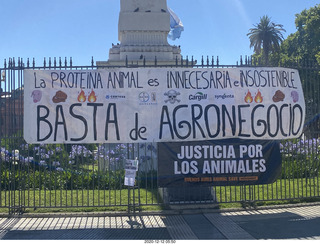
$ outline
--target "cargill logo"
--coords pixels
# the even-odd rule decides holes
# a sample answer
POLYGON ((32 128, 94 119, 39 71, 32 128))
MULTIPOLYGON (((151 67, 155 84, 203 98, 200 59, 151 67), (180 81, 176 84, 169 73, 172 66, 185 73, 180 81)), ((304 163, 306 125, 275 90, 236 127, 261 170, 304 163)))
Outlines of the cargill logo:
POLYGON ((195 100, 199 101, 207 99, 207 94, 203 94, 202 92, 198 92, 194 95, 189 95, 189 100, 195 100))

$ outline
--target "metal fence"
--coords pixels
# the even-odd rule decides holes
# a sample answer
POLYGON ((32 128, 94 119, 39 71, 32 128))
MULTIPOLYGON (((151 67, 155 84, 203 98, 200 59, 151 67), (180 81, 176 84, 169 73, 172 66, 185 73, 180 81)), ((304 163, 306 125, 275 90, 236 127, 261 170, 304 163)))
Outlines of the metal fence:
MULTIPOLYGON (((72 59, 45 59, 42 66, 37 66, 34 60, 9 59, 0 70, 1 78, 0 122, 1 129, 0 140, 1 153, 0 164, 0 210, 7 211, 11 214, 38 209, 65 209, 72 208, 80 211, 89 210, 123 210, 160 209, 168 205, 232 203, 256 204, 260 202, 289 200, 314 199, 319 198, 320 138, 319 140, 320 126, 319 122, 320 114, 320 69, 317 65, 308 62, 289 64, 284 64, 280 66, 299 69, 305 95, 307 116, 303 137, 295 140, 281 141, 281 149, 283 162, 281 174, 275 183, 266 185, 223 186, 210 188, 206 187, 194 189, 180 189, 174 193, 178 197, 171 201, 167 202, 169 192, 165 189, 160 189, 157 184, 157 143, 123 144, 99 144, 71 145, 67 144, 47 145, 27 144, 23 138, 23 75, 24 69, 42 70, 47 69, 86 69, 109 68, 95 66, 94 61, 88 66, 73 66, 72 59), (124 169, 125 159, 139 159, 140 164, 135 187, 124 186, 124 169), (195 195, 202 197, 194 199, 195 195)), ((202 57, 201 61, 191 60, 176 60, 174 67, 224 67, 257 66, 256 61, 248 58, 241 59, 238 65, 221 65, 218 58, 208 57, 202 57)), ((147 67, 147 63, 143 60, 140 64, 126 62, 125 67, 147 67)), ((156 58, 152 67, 158 67, 156 58)))

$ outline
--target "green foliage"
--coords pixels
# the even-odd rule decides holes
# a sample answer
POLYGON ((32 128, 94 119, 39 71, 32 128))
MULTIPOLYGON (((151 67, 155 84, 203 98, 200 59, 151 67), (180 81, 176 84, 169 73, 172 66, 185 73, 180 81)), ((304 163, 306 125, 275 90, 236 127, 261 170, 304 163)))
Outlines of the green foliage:
MULTIPOLYGON (((43 144, 39 145, 27 144, 22 138, 17 135, 10 138, 3 138, 1 142, 0 173, 0 190, 19 189, 48 190, 111 189, 122 189, 124 181, 124 161, 134 153, 134 146, 131 144, 117 144, 101 145, 98 147, 94 144, 79 145, 59 144, 43 144)), ((139 144, 135 150, 139 152, 139 163, 141 171, 137 176, 136 185, 142 188, 157 188, 157 173, 153 168, 153 155, 156 155, 156 148, 151 144, 139 144)))
POLYGON ((313 161, 293 160, 289 160, 285 159, 283 162, 282 168, 281 179, 298 179, 302 178, 319 177, 319 171, 320 167, 318 162, 317 161, 313 161))
POLYGON ((282 156, 283 163, 282 164, 282 170, 281 179, 291 179, 306 178, 319 177, 320 167, 320 139, 314 139, 298 140, 300 139, 293 140, 283 141, 280 145, 282 156))
POLYGON ((304 62, 307 60, 312 63, 316 62, 320 65, 320 4, 317 5, 307 10, 307 9, 296 15, 295 23, 297 30, 296 32, 291 34, 282 42, 281 47, 277 55, 278 63, 290 65, 299 62, 304 62))
POLYGON ((2 163, 7 165, 7 166, 16 162, 24 167, 34 168, 38 166, 42 166, 48 168, 54 168, 59 170, 64 170, 64 168, 75 168, 74 165, 77 164, 87 164, 92 162, 95 160, 93 156, 93 151, 97 148, 96 144, 77 145, 63 144, 30 144, 26 143, 22 136, 22 132, 20 131, 14 135, 7 137, 2 138, 0 142, 1 150, 0 164, 2 163))
POLYGON ((103 172, 81 172, 59 171, 53 171, 43 170, 30 172, 26 171, 16 171, 10 172, 9 170, 1 171, 0 180, 0 190, 8 190, 14 186, 15 189, 20 189, 24 190, 28 189, 45 190, 59 190, 94 189, 121 189, 124 181, 124 170, 120 170, 115 172, 101 173, 103 172))
POLYGON ((297 30, 296 32, 291 34, 284 40, 281 32, 284 30, 282 25, 272 23, 268 16, 263 16, 260 20, 260 22, 250 29, 248 34, 250 41, 250 47, 254 47, 255 54, 253 55, 254 59, 259 61, 259 65, 283 66, 292 67, 298 63, 303 63, 307 61, 313 64, 320 64, 320 4, 305 10, 296 15, 295 23, 297 30), (271 37, 265 40, 264 41, 266 35, 271 37))
POLYGON ((250 29, 248 34, 250 41, 250 47, 253 47, 258 56, 261 52, 263 53, 264 65, 269 65, 269 58, 270 52, 277 51, 280 49, 280 45, 283 39, 284 39, 282 33, 286 31, 281 24, 274 24, 268 16, 264 16, 260 18, 260 22, 255 25, 250 29))
MULTIPOLYGON (((9 190, 10 188, 26 190, 30 189, 43 190, 70 190, 91 189, 89 190, 98 189, 102 190, 105 189, 123 189, 125 170, 109 171, 105 172, 97 171, 53 171, 42 169, 43 170, 32 171, 2 170, 0 176, 0 190, 9 190)), ((141 188, 157 188, 157 175, 156 171, 149 171, 151 172, 140 173, 135 184, 141 188)))

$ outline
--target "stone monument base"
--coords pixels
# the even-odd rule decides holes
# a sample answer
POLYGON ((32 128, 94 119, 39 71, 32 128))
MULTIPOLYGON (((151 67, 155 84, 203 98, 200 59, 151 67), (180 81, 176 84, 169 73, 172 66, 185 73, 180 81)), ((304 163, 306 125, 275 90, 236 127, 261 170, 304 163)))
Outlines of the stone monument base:
MULTIPOLYGON (((177 66, 181 65, 181 61, 179 58, 178 62, 174 61, 158 61, 152 60, 142 61, 144 60, 138 61, 128 61, 126 64, 126 61, 97 61, 96 64, 99 67, 126 67, 127 64, 130 67, 142 67, 146 66, 150 67, 165 66, 177 66)), ((187 61, 183 60, 184 63, 187 61)))
POLYGON ((173 206, 179 204, 185 204, 189 206, 192 205, 196 205, 198 209, 201 204, 204 204, 204 207, 207 207, 207 204, 212 204, 216 207, 218 203, 217 202, 215 192, 212 187, 198 187, 182 188, 179 187, 175 188, 161 188, 159 189, 159 193, 162 198, 165 205, 169 205, 171 209, 172 207, 173 206))

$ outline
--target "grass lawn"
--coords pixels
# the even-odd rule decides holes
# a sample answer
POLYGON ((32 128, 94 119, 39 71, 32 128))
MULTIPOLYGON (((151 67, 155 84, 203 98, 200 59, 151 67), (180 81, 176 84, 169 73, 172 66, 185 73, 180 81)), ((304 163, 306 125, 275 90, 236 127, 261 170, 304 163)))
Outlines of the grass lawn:
POLYGON ((135 209, 144 211, 161 210, 161 206, 158 204, 161 200, 158 196, 157 191, 148 191, 144 189, 140 189, 130 190, 130 198, 128 193, 128 189, 123 189, 121 190, 55 190, 57 191, 41 190, 20 191, 11 192, 12 196, 10 198, 9 191, 1 192, 0 207, 5 207, 0 209, 1 212, 7 212, 8 210, 7 206, 11 203, 11 205, 19 205, 19 198, 26 208, 26 212, 78 212, 107 211, 128 211, 128 205, 135 205, 135 209), (139 193, 140 195, 140 203, 139 200, 139 193))
POLYGON ((301 179, 282 179, 278 180, 272 184, 264 185, 260 185, 244 186, 216 187, 217 198, 222 208, 235 207, 243 207, 244 202, 250 203, 251 201, 255 206, 268 205, 274 205, 281 204, 296 203, 310 201, 320 201, 320 185, 319 178, 310 178, 308 179, 305 178, 301 179))
MULTIPOLYGON (((26 212, 81 212, 104 211, 128 211, 128 205, 135 205, 135 210, 150 211, 158 211, 163 209, 162 201, 156 189, 151 190, 141 189, 130 190, 130 196, 128 199, 128 189, 120 190, 31 190, 11 192, 11 198, 8 191, 2 191, 0 195, 0 212, 8 212, 7 206, 19 205, 19 199, 26 208, 26 212)), ((319 178, 312 178, 310 179, 281 179, 272 184, 264 185, 240 186, 215 187, 216 196, 219 203, 219 208, 233 208, 249 206, 269 205, 296 203, 310 201, 320 201, 320 189, 319 178)))

